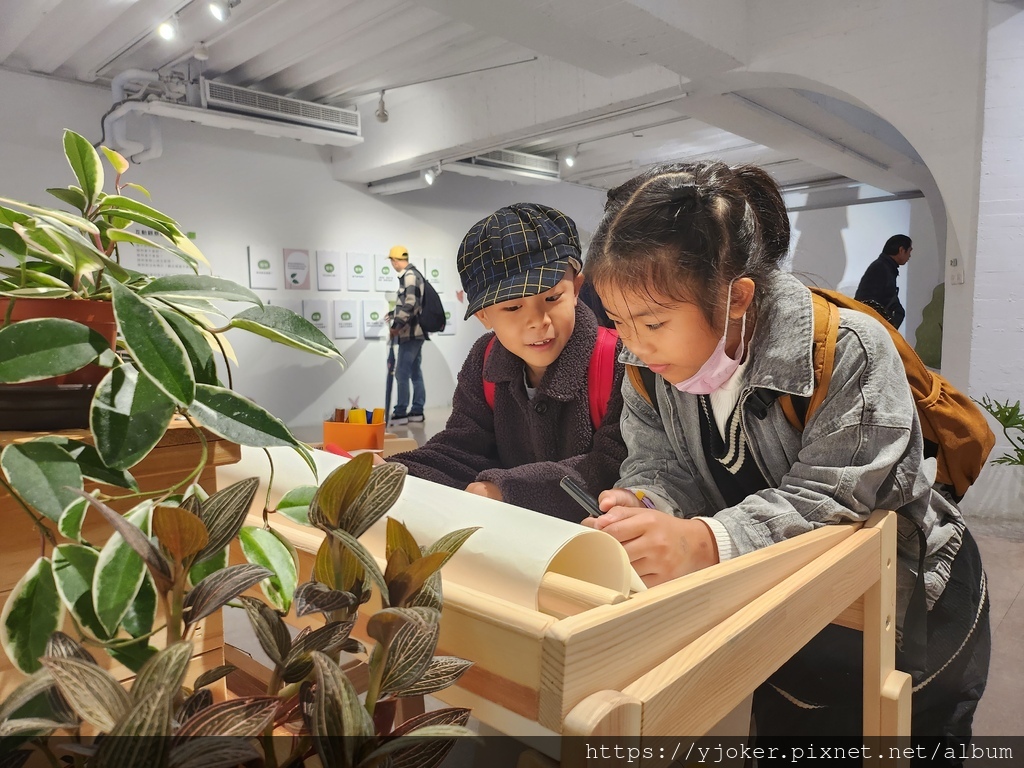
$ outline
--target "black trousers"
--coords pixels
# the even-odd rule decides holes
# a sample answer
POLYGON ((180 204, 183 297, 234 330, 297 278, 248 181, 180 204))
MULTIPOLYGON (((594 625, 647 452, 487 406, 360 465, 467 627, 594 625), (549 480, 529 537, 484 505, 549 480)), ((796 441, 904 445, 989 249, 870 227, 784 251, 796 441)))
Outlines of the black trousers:
MULTIPOLYGON (((912 701, 912 742, 923 745, 930 756, 937 742, 941 744, 940 755, 950 746, 958 755, 971 738, 974 713, 987 681, 991 644, 987 587, 979 551, 970 531, 965 531, 961 548, 953 562, 950 579, 944 591, 927 615, 927 657, 922 678, 914 681, 912 701)), ((859 738, 862 731, 862 632, 830 624, 755 691, 753 703, 756 738, 794 737, 800 739, 859 738)), ((946 765, 960 765, 956 759, 946 765)))

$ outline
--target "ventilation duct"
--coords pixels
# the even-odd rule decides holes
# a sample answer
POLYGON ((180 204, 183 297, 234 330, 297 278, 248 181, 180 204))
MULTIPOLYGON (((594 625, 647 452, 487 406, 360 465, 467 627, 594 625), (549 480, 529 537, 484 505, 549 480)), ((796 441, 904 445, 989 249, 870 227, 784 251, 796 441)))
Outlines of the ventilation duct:
POLYGON ((486 177, 499 180, 525 181, 527 183, 552 183, 560 181, 559 166, 557 159, 508 149, 499 149, 465 159, 443 164, 445 170, 465 175, 486 177))

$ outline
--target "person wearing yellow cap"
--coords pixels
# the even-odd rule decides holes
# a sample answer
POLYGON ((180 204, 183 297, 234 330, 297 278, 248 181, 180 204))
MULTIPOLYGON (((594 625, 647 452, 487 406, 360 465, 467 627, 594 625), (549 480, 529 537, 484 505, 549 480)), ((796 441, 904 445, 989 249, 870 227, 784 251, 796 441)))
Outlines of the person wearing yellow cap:
POLYGON ((427 336, 417 321, 422 310, 422 300, 424 289, 424 278, 417 268, 409 263, 409 252, 405 246, 397 245, 390 249, 389 260, 400 282, 394 310, 390 317, 390 336, 399 343, 395 375, 397 386, 397 400, 389 424, 401 425, 424 421, 425 387, 422 372, 422 346, 427 336))

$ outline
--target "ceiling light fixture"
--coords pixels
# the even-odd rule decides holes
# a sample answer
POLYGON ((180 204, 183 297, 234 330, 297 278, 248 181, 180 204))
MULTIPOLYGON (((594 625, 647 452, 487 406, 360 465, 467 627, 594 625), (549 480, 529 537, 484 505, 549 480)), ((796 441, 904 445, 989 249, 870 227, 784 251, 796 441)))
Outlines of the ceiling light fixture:
POLYGON ((178 18, 176 14, 167 20, 161 23, 157 28, 158 35, 163 39, 169 41, 174 39, 177 37, 179 28, 178 18))
POLYGON ((231 9, 239 5, 241 0, 212 0, 208 5, 208 9, 215 19, 222 22, 226 20, 230 15, 231 9))
POLYGON ((565 151, 559 154, 559 158, 564 165, 568 168, 574 167, 579 150, 579 144, 577 144, 573 150, 565 151))
POLYGON ((389 114, 386 108, 384 98, 385 90, 380 90, 380 97, 375 115, 378 122, 385 123, 389 120, 389 114))
POLYGON ((423 170, 421 173, 422 180, 428 185, 432 185, 441 172, 441 167, 439 162, 435 167, 423 170))

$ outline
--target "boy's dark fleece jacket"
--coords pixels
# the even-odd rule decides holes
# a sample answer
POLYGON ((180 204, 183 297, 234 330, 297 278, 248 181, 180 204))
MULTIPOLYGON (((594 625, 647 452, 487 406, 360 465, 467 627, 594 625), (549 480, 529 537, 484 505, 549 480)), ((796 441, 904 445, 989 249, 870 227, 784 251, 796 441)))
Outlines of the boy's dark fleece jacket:
POLYGON ((493 334, 487 334, 476 341, 459 374, 451 415, 445 429, 416 450, 395 455, 389 459, 406 465, 411 475, 461 489, 475 481, 490 481, 499 487, 506 502, 578 523, 587 514, 558 485, 567 474, 594 494, 614 486, 627 453, 620 431, 622 364, 616 362, 612 394, 605 419, 595 434, 590 414, 588 396, 588 368, 598 329, 593 312, 581 302, 577 303, 574 333, 556 361, 548 368, 532 401, 527 399, 524 382, 524 362, 496 341, 484 365, 484 349, 493 334), (486 403, 481 376, 495 382, 494 410, 486 403))

